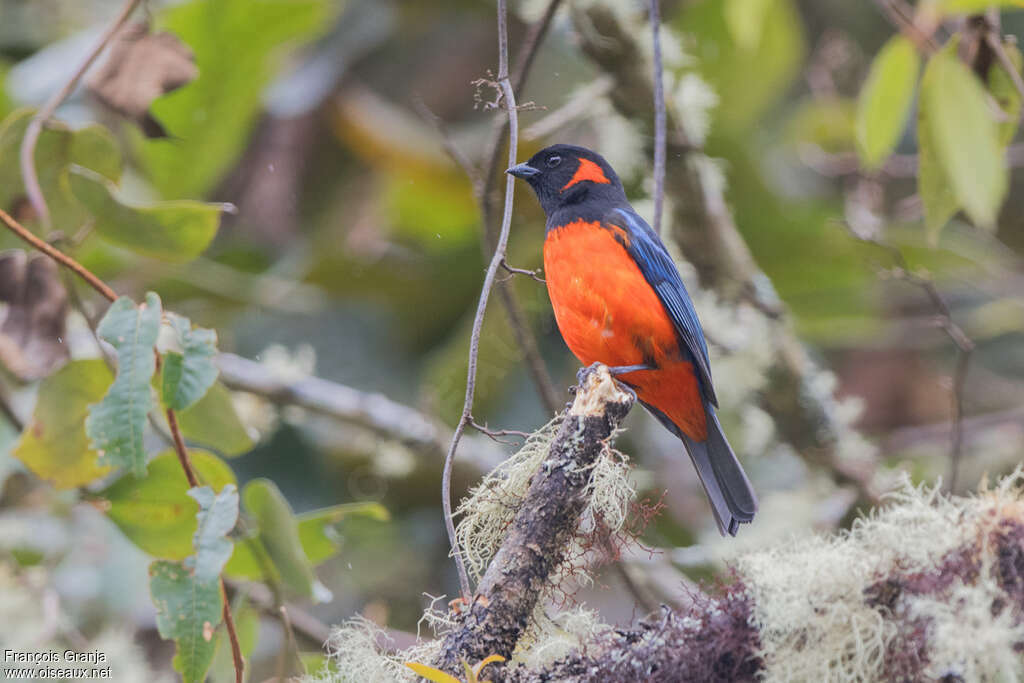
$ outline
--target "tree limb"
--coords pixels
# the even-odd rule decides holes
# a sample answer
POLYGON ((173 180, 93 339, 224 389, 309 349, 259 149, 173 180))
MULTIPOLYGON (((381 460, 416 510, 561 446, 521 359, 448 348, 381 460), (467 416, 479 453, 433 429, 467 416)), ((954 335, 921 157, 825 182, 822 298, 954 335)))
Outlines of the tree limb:
POLYGON ((460 625, 446 635, 439 665, 450 673, 460 671, 460 658, 475 663, 492 654, 510 657, 553 572, 559 566, 587 502, 585 494, 593 470, 592 466, 633 404, 634 396, 620 389, 605 366, 595 365, 583 371, 575 400, 550 447, 543 465, 536 474, 502 545, 489 564, 472 602, 459 617, 460 625))

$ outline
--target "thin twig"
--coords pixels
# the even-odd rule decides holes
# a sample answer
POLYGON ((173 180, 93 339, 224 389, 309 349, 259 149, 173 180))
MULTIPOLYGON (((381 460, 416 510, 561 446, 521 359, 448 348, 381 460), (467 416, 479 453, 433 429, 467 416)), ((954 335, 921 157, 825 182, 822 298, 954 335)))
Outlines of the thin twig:
POLYGON ((169 407, 166 411, 166 415, 175 450, 190 487, 195 488, 201 486, 190 460, 176 416, 175 411, 169 407))
POLYGON ((244 660, 241 653, 239 640, 229 603, 227 598, 224 579, 220 576, 219 581, 223 604, 222 605, 222 614, 231 647, 236 683, 243 683, 244 679, 244 660))
POLYGON ((503 429, 497 430, 491 430, 488 426, 479 424, 471 417, 468 425, 499 443, 509 443, 499 438, 503 436, 513 436, 525 439, 529 439, 530 433, 518 430, 503 429))
MULTIPOLYGON (((0 209, 0 219, 12 232, 32 246, 55 260, 79 276, 111 302, 116 301, 118 296, 112 289, 90 271, 72 258, 31 233, 4 211, 0 209)), ((166 414, 176 451, 190 487, 199 486, 199 482, 189 460, 187 451, 179 428, 174 410, 168 407, 166 414)), ((228 602, 225 597, 222 610, 231 645, 236 675, 236 683, 242 683, 244 663, 228 602)), ((221 593, 226 596, 221 578, 221 593)), ((157 360, 159 364, 159 354, 157 360)))
MULTIPOLYGON (((552 415, 561 408, 558 392, 544 362, 526 316, 513 288, 505 283, 498 287, 498 296, 505 310, 518 345, 522 351, 526 367, 546 411, 552 415)), ((481 210, 483 230, 483 247, 485 255, 495 250, 494 205, 492 201, 492 190, 499 171, 500 153, 508 128, 508 120, 501 119, 500 123, 496 124, 481 166, 482 180, 477 197, 481 210)), ((563 0, 550 0, 543 15, 530 27, 511 74, 512 92, 520 92, 523 88, 538 50, 563 0)))
POLYGON ((450 158, 461 168, 468 178, 473 188, 474 194, 478 196, 482 190, 483 179, 480 174, 480 170, 473 163, 455 143, 443 119, 431 110, 421 97, 417 95, 412 100, 413 107, 424 121, 433 128, 441 142, 443 148, 450 158))
POLYGON ((540 283, 546 283, 546 281, 540 274, 540 269, 533 270, 514 267, 508 264, 507 261, 503 260, 501 265, 503 269, 512 274, 519 274, 528 276, 540 283))
POLYGON ((655 139, 654 146, 654 200, 653 229, 657 234, 661 235, 664 194, 666 145, 666 116, 664 95, 662 57, 660 33, 660 15, 659 0, 650 0, 649 19, 651 25, 653 41, 653 64, 654 120, 655 139))
POLYGON ((893 25, 897 27, 903 34, 915 44, 920 51, 926 54, 931 54, 940 48, 931 34, 924 30, 914 22, 912 9, 896 0, 875 0, 875 2, 893 25))
POLYGON ((27 197, 45 227, 50 227, 50 214, 41 190, 34 160, 35 148, 43 126, 53 115, 62 102, 71 94, 84 74, 141 2, 141 0, 127 0, 114 21, 101 36, 62 88, 52 95, 33 117, 28 125, 20 147, 20 164, 27 197))
MULTIPOLYGON (((472 420, 471 415, 475 392, 476 376, 481 331, 490 293, 494 285, 497 272, 505 256, 511 223, 514 193, 514 179, 510 174, 506 180, 504 209, 496 248, 487 270, 473 324, 470 342, 466 393, 462 413, 446 457, 442 479, 442 493, 445 522, 453 555, 458 569, 462 597, 467 600, 472 595, 467 571, 457 542, 451 506, 451 473, 455 455, 461 436, 472 420)), ((509 77, 508 66, 507 11, 506 0, 498 0, 497 7, 499 65, 498 79, 509 121, 509 166, 515 165, 518 146, 518 116, 515 97, 509 77)))
MULTIPOLYGON (((228 599, 223 577, 219 577, 220 589, 222 597, 222 614, 228 635, 232 654, 236 679, 236 683, 243 683, 244 661, 228 599)), ((175 450, 190 487, 195 489, 201 485, 191 463, 175 413, 173 409, 167 407, 166 414, 168 424, 174 443, 175 450)))
POLYGON ((861 235, 846 222, 840 221, 849 234, 859 241, 878 247, 891 254, 895 267, 885 272, 890 276, 918 287, 924 291, 936 313, 936 325, 943 330, 957 349, 957 360, 952 379, 951 404, 950 467, 948 485, 950 491, 955 490, 962 453, 964 410, 964 394, 971 356, 976 344, 954 320, 949 306, 931 278, 912 271, 901 250, 874 237, 861 235))
POLYGON ((107 299, 112 302, 118 298, 116 292, 82 265, 73 259, 32 233, 0 208, 0 220, 13 232, 24 241, 72 271, 86 282, 107 299))

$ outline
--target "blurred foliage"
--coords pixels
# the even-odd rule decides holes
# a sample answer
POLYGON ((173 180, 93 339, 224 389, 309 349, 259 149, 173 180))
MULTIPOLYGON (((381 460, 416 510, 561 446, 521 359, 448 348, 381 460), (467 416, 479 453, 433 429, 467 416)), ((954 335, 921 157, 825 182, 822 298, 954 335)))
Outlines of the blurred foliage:
MULTIPOLYGON (((471 179, 445 153, 436 130, 412 105, 415 97, 440 118, 451 143, 477 161, 500 113, 483 108, 494 63, 493 4, 348 0, 197 0, 148 6, 152 29, 171 31, 194 52, 199 79, 154 101, 151 111, 169 137, 146 140, 134 124, 76 92, 43 130, 34 156, 53 224, 45 226, 27 202, 17 154, 30 117, 65 78, 119 2, 25 3, 0 0, 0 207, 95 271, 124 296, 111 307, 69 278, 68 363, 38 383, 0 374, 0 396, 26 428, 0 418, 0 547, 8 551, 0 568, 50 571, 68 621, 91 637, 105 624, 137 626, 155 669, 169 669, 171 656, 155 633, 178 643, 177 667, 186 680, 234 680, 220 616, 221 599, 230 599, 253 681, 275 675, 281 647, 291 648, 247 587, 252 582, 331 623, 361 612, 392 628, 415 631, 427 595, 452 594, 455 584, 438 503, 439 453, 359 423, 289 406, 288 396, 247 393, 219 375, 215 358, 221 349, 252 357, 273 377, 288 381, 315 375, 415 407, 443 427, 458 420, 464 395, 469 332, 485 265, 480 212, 471 179), (191 491, 169 437, 165 409, 173 408, 201 484, 191 491), (200 532, 218 502, 240 518, 230 534, 200 532), (228 595, 197 566, 221 568, 228 595)), ((1020 93, 1000 61, 964 62, 958 16, 994 5, 1003 6, 1004 51, 1019 73, 1022 59, 1014 40, 1024 29, 1019 3, 920 0, 922 15, 945 21, 935 52, 921 50, 871 3, 806 0, 699 0, 663 4, 665 47, 676 75, 710 86, 702 100, 683 88, 672 101, 682 119, 701 111, 710 121, 703 149, 720 164, 727 203, 748 246, 789 310, 795 330, 836 371, 839 394, 862 396, 866 407, 860 425, 887 449, 886 463, 926 480, 946 471, 949 374, 954 358, 926 293, 893 273, 893 249, 943 292, 957 320, 976 343, 964 406, 984 424, 1024 401, 1024 321, 1019 296, 1021 265, 1020 93)), ((556 140, 586 144, 614 158, 639 209, 649 196, 649 140, 613 113, 607 97, 575 101, 599 73, 577 48, 568 14, 557 15, 522 96, 524 129, 575 102, 577 114, 548 137, 523 141, 520 158, 556 140)), ((619 446, 634 457, 637 487, 669 507, 646 527, 645 541, 666 552, 668 568, 706 579, 722 569, 698 486, 678 465, 679 445, 637 410, 619 446)), ((723 425, 740 433, 767 510, 810 510, 765 519, 744 542, 765 543, 801 527, 832 528, 843 515, 827 516, 842 492, 807 469, 754 407, 723 412, 723 425)), ((494 296, 484 325, 473 415, 494 428, 532 430, 546 422, 499 296, 494 296)), ((509 280, 558 386, 570 384, 575 364, 558 335, 543 285, 519 275, 509 280)), ((965 467, 995 472, 1020 459, 1024 433, 1002 424, 965 430, 965 467)), ((544 220, 531 196, 519 190, 508 261, 517 268, 539 267, 544 220)), ((289 673, 328 665, 302 634, 289 673)), ((542 3, 523 2, 511 26, 514 53, 542 3)), ((623 598, 594 588, 586 599, 628 615, 623 598)), ((737 361, 728 342, 711 344, 716 364, 737 361)), ((470 439, 467 460, 494 455, 470 439)), ((699 305, 714 306, 684 269, 699 305)), ((480 474, 459 466, 456 489, 480 474)))

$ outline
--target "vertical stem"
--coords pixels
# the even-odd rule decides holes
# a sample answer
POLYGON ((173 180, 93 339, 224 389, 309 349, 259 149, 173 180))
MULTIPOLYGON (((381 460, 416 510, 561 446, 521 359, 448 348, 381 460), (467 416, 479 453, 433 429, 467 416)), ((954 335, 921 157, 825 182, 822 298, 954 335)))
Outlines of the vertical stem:
POLYGON ((659 0, 650 0, 649 19, 651 25, 653 41, 653 73, 655 141, 654 146, 654 202, 653 229, 660 237, 662 230, 666 153, 666 114, 664 96, 662 58, 660 35, 660 15, 659 0))
MULTIPOLYGON (((489 296, 494 286, 496 275, 505 257, 511 223, 515 178, 506 175, 505 200, 501 226, 494 254, 487 269, 473 324, 470 342, 466 393, 462 413, 446 456, 442 478, 442 500, 446 528, 459 575, 462 597, 467 599, 472 595, 469 579, 456 537, 451 504, 451 475, 454 458, 461 437, 471 420, 474 397, 481 330, 489 296)), ((508 113, 509 129, 509 166, 515 165, 518 145, 518 119, 516 101, 509 77, 506 0, 497 0, 499 61, 498 80, 502 93, 502 100, 508 113)))
POLYGON ((225 584, 222 576, 220 579, 220 590, 222 597, 222 614, 230 643, 235 674, 236 683, 243 683, 244 661, 240 648, 240 644, 232 614, 227 597, 225 584))

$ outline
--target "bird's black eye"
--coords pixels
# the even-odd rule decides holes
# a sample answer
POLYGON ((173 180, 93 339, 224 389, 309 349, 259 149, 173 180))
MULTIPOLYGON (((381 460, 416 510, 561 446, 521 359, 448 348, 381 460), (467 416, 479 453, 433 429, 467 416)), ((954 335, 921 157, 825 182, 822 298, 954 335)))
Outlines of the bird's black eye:
POLYGON ((555 155, 547 158, 546 164, 549 168, 553 168, 558 166, 562 160, 560 156, 555 155))

